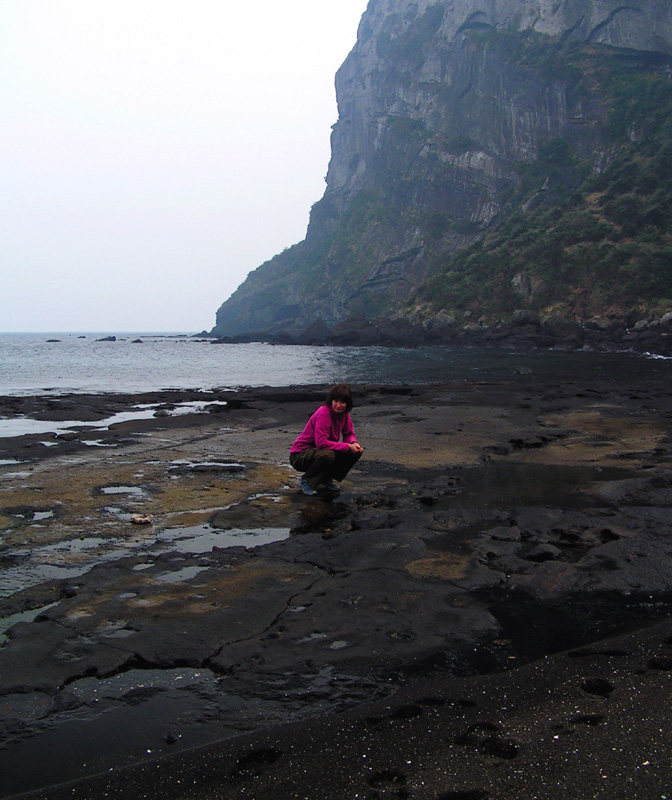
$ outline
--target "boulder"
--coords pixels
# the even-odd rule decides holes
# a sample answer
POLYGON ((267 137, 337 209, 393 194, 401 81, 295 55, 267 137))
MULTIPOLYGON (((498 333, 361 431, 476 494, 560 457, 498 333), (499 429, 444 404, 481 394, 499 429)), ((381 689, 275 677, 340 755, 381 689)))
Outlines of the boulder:
POLYGON ((592 331, 597 331, 605 333, 609 331, 612 326, 612 322, 608 319, 604 317, 593 317, 586 322, 586 328, 592 331))
POLYGON ((577 337, 581 335, 583 329, 580 323, 574 320, 555 314, 545 315, 541 320, 541 325, 544 331, 559 339, 563 339, 567 337, 577 337))
POLYGON ((361 316, 352 316, 336 324, 332 330, 329 339, 329 344, 340 345, 369 345, 378 343, 378 335, 375 326, 368 320, 361 316))
POLYGON ((532 283, 529 276, 525 273, 519 273, 511 280, 511 287, 514 293, 522 299, 528 301, 532 294, 532 283))
POLYGON ((320 319, 318 319, 308 325, 300 334, 300 340, 302 344, 319 345, 324 345, 328 340, 330 332, 326 324, 320 319))
POLYGON ((398 318, 393 320, 378 320, 375 324, 378 340, 381 344, 408 347, 416 346, 423 339, 422 330, 421 328, 412 324, 409 320, 402 318, 398 318))
POLYGON ((672 312, 668 312, 658 321, 660 326, 668 329, 672 329, 672 312))
POLYGON ((524 325, 539 325, 539 317, 537 313, 530 310, 518 309, 513 312, 511 319, 511 324, 515 326, 524 325))

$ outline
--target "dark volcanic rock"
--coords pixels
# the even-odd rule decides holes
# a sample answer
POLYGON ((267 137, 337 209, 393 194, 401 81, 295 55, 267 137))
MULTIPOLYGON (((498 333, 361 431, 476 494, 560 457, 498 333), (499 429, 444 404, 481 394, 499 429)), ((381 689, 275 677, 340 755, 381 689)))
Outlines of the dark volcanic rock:
MULTIPOLYGON (((489 316, 488 326, 517 309, 512 325, 536 330, 508 332, 501 341, 519 347, 577 344, 583 334, 554 313, 541 327, 535 312, 563 307, 590 318, 588 343, 622 342, 631 307, 654 308, 669 296, 654 264, 666 264, 666 219, 648 176, 663 173, 664 162, 651 157, 657 143, 666 142, 665 120, 669 116, 666 69, 672 50, 672 28, 668 4, 642 0, 632 7, 612 0, 505 1, 496 3, 397 0, 369 3, 358 29, 357 43, 336 76, 339 116, 332 133, 332 149, 325 194, 312 208, 306 238, 254 270, 218 311, 214 335, 277 335, 280 341, 301 341, 296 319, 304 326, 320 319, 332 327, 357 314, 369 320, 389 320, 400 314, 424 323, 428 339, 462 335, 430 320, 432 313, 459 316, 471 310, 489 316), (632 96, 645 106, 646 129, 635 136, 626 124, 616 127, 607 121, 616 106, 624 119, 636 116, 632 96), (622 320, 617 324, 605 315, 614 307, 609 290, 612 282, 619 282, 622 320), (597 174, 607 195, 599 214, 589 201, 597 174), (610 260, 622 224, 629 224, 628 250, 610 260), (651 94, 644 97, 637 87, 645 74, 651 94), (555 209, 550 237, 538 235, 549 227, 549 209, 555 209), (632 187, 637 186, 639 205, 631 202, 632 187), (472 248, 463 261, 459 252, 472 248)), ((369 344, 367 331, 350 327, 334 332, 337 343, 369 344)), ((465 335, 471 342, 485 335, 485 321, 473 319, 465 335)), ((399 340, 383 326, 377 335, 380 342, 399 340)))
MULTIPOLYGON (((668 386, 626 387, 566 382, 537 387, 527 377, 520 383, 428 386, 357 387, 356 415, 368 449, 337 500, 306 498, 296 490, 296 476, 285 463, 287 444, 325 394, 326 386, 244 389, 226 407, 226 421, 204 413, 176 428, 143 429, 118 458, 90 455, 62 459, 46 453, 35 472, 12 478, 9 466, 2 489, 41 498, 37 504, 4 501, 4 567, 13 568, 35 554, 76 566, 96 547, 102 560, 62 579, 48 578, 3 600, 2 617, 32 610, 36 621, 15 624, 0 652, 0 705, 12 712, 1 724, 8 749, 0 752, 0 767, 24 751, 19 740, 33 735, 56 756, 72 747, 77 765, 90 758, 96 737, 66 737, 70 722, 98 732, 109 752, 96 754, 99 786, 127 797, 137 792, 114 771, 114 735, 143 753, 176 752, 179 761, 137 769, 164 798, 172 764, 194 772, 193 796, 211 785, 231 796, 277 797, 277 778, 291 747, 292 773, 300 776, 305 797, 329 797, 333 787, 315 788, 311 756, 316 734, 334 763, 351 768, 340 796, 426 784, 430 796, 476 790, 500 780, 539 780, 530 763, 557 763, 560 775, 586 751, 590 756, 579 771, 582 788, 595 767, 596 741, 579 739, 603 730, 599 760, 612 757, 619 726, 594 721, 631 701, 634 715, 617 762, 639 747, 653 717, 657 747, 662 748, 658 717, 672 636, 647 639, 642 631, 651 620, 667 615, 672 591, 668 417, 672 415, 672 396, 668 386), (219 546, 227 529, 283 528, 282 538, 264 546, 219 546), (139 509, 124 495, 105 499, 90 488, 130 483, 147 491, 139 509), (189 748, 205 738, 229 737, 211 762, 189 748), (599 644, 604 637, 629 628, 642 634, 617 648, 599 644), (34 510, 54 511, 51 495, 64 498, 53 524, 35 525, 34 510), (228 453, 245 454, 245 471, 220 472, 228 453), (598 677, 614 686, 612 693, 589 693, 582 684, 598 677), (152 511, 152 524, 139 531, 127 518, 136 511, 152 511), (436 756, 436 774, 417 754, 418 741, 436 756), (463 780, 445 779, 446 743, 451 747, 451 775, 463 768, 463 780), (655 687, 658 698, 642 715, 641 698, 655 687), (540 496, 527 491, 526 479, 544 482, 540 496), (292 733, 273 731, 273 724, 293 719, 292 733), (348 745, 332 751, 334 731, 348 745), (548 656, 564 647, 571 655, 548 656)), ((44 408, 50 399, 4 399, 15 415, 44 408)), ((151 402, 178 403, 190 393, 155 393, 151 402)), ((91 401, 95 409, 112 408, 123 401, 110 397, 91 401)), ((71 789, 48 788, 50 800, 71 789)), ((235 395, 222 392, 207 399, 232 400, 235 395)), ((31 779, 34 766, 19 769, 31 779)))
POLYGON ((38 691, 54 692, 74 678, 89 675, 107 675, 116 672, 132 660, 132 653, 123 652, 115 647, 101 643, 95 643, 71 629, 51 620, 46 620, 36 623, 20 623, 12 627, 10 634, 10 646, 0 650, 0 695, 38 691))

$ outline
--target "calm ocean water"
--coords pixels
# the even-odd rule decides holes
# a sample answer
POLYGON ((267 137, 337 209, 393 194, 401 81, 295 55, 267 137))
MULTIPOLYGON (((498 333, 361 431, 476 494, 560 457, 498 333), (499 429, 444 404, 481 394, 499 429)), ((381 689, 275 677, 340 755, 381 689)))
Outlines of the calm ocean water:
POLYGON ((454 381, 548 380, 599 379, 613 383, 638 381, 643 385, 668 384, 672 375, 672 362, 625 353, 603 354, 585 352, 568 354, 548 351, 518 352, 480 348, 421 347, 416 349, 337 347, 277 346, 258 343, 225 345, 174 334, 116 334, 116 342, 99 341, 106 334, 0 334, 0 395, 59 394, 69 392, 141 392, 173 388, 209 389, 248 386, 274 386, 338 382, 377 384, 424 383, 454 381))

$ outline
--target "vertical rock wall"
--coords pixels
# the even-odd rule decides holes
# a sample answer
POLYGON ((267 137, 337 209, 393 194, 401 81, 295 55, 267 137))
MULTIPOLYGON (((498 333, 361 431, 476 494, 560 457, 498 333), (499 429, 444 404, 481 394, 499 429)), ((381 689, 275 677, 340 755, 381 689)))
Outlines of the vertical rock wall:
POLYGON ((545 56, 552 46, 554 55, 579 46, 596 49, 620 48, 623 53, 672 55, 672 0, 635 0, 626 5, 613 0, 414 0, 371 0, 359 26, 357 43, 335 77, 339 117, 332 134, 332 151, 324 197, 314 206, 305 240, 256 270, 218 312, 215 333, 229 335, 305 325, 319 319, 331 325, 351 315, 385 316, 402 307, 422 284, 439 253, 446 255, 470 245, 512 210, 514 202, 532 209, 537 202, 552 202, 559 184, 570 185, 578 179, 570 172, 540 177, 523 198, 525 170, 536 163, 542 148, 562 139, 576 156, 600 171, 615 152, 600 134, 605 110, 599 91, 594 91, 585 75, 545 56), (526 35, 533 44, 531 62, 523 62, 518 44, 526 35))

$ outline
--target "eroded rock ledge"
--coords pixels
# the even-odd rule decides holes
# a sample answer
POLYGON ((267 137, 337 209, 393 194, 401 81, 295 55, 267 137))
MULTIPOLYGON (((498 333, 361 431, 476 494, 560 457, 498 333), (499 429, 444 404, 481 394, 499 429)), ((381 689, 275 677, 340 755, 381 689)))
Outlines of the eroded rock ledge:
POLYGON ((405 318, 368 320, 363 317, 351 317, 330 327, 320 320, 305 327, 296 322, 277 325, 269 330, 214 339, 221 343, 257 341, 268 341, 280 344, 361 346, 373 345, 412 347, 421 345, 484 346, 530 349, 552 349, 564 351, 592 350, 604 352, 628 351, 672 357, 672 313, 665 314, 662 318, 631 321, 616 319, 598 318, 582 321, 551 315, 541 317, 532 311, 518 310, 512 315, 509 321, 490 324, 484 320, 458 319, 443 311, 426 322, 413 322, 405 318))

